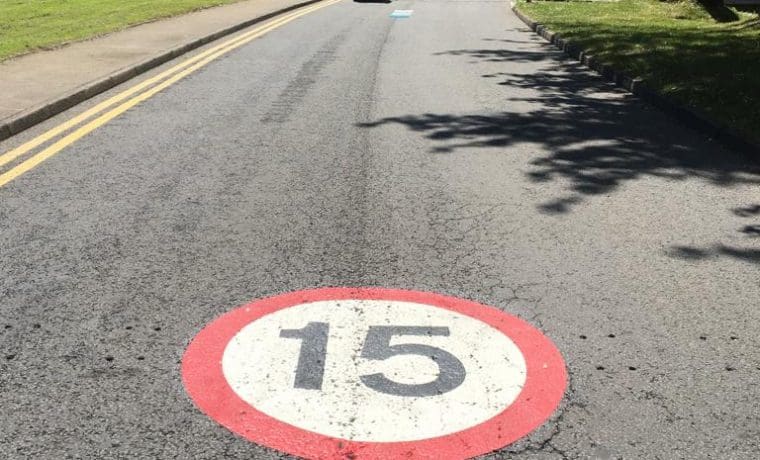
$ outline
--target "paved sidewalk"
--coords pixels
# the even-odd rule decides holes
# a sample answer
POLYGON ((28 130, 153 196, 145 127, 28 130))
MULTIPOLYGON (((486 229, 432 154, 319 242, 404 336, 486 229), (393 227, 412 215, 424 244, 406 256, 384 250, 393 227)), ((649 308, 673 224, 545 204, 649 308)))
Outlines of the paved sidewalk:
POLYGON ((185 15, 140 25, 98 38, 68 45, 57 49, 29 54, 0 63, 0 118, 1 122, 74 90, 88 83, 105 77, 112 73, 144 61, 162 53, 231 26, 302 2, 304 0, 249 0, 199 11, 185 15))

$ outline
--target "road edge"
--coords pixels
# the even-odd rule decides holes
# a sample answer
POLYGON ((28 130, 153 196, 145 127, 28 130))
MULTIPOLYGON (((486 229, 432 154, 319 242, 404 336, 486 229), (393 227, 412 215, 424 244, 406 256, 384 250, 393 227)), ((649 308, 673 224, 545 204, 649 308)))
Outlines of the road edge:
POLYGON ((0 121, 0 141, 10 138, 40 123, 104 92, 178 57, 223 37, 227 36, 261 22, 283 14, 324 0, 305 0, 295 4, 252 18, 237 23, 168 50, 150 58, 133 64, 111 73, 101 78, 89 82, 71 91, 62 94, 39 105, 23 111, 0 121))
POLYGON ((563 38, 558 34, 548 29, 545 25, 533 20, 521 11, 515 2, 511 2, 511 11, 535 33, 562 51, 567 55, 577 60, 583 65, 601 75, 602 77, 670 115, 685 125, 719 142, 730 149, 756 159, 760 158, 760 144, 751 140, 729 127, 714 121, 698 110, 686 106, 665 95, 661 94, 649 87, 642 78, 632 77, 600 61, 573 43, 563 38))

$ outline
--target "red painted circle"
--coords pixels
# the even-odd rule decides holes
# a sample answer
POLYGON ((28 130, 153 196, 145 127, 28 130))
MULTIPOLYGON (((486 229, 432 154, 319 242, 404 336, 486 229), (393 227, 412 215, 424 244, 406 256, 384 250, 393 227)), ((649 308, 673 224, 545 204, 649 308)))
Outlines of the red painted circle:
POLYGON ((197 406, 207 415, 230 430, 255 443, 295 455, 313 459, 339 459, 347 458, 370 459, 405 458, 420 459, 461 459, 487 453, 510 444, 531 432, 548 419, 560 403, 566 387, 565 364, 558 350, 548 338, 528 323, 497 309, 466 300, 432 293, 378 288, 324 288, 294 292, 255 301, 223 315, 204 328, 193 340, 184 354, 182 365, 182 377, 187 391, 197 406), (221 361, 226 345, 243 327, 264 316, 279 310, 310 302, 348 299, 404 301, 431 305, 469 316, 481 321, 500 331, 516 344, 525 358, 527 373, 525 385, 515 401, 503 411, 487 421, 458 432, 434 438, 400 442, 358 442, 330 437, 292 426, 259 411, 244 401, 232 390, 223 374, 221 361))

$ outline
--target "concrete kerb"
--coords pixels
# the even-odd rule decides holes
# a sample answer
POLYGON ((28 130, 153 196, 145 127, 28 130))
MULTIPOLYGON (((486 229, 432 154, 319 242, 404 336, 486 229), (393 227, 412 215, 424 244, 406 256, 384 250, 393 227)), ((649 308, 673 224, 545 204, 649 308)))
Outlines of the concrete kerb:
POLYGON ((545 26, 533 20, 520 11, 514 1, 511 6, 514 13, 521 20, 534 32, 571 57, 578 60, 585 66, 595 71, 607 80, 612 82, 643 100, 663 111, 673 116, 684 124, 697 130, 711 138, 738 152, 750 156, 755 159, 760 158, 760 145, 746 138, 730 127, 717 123, 695 109, 687 107, 671 98, 657 92, 647 85, 643 79, 630 76, 600 61, 568 40, 563 39, 560 35, 550 30, 545 26))
POLYGON ((63 94, 42 104, 0 121, 0 141, 9 138, 66 110, 112 88, 180 56, 223 37, 234 33, 258 23, 311 4, 317 3, 323 0, 306 0, 254 18, 249 19, 217 31, 167 51, 148 59, 126 67, 96 80, 90 82, 72 91, 63 94))

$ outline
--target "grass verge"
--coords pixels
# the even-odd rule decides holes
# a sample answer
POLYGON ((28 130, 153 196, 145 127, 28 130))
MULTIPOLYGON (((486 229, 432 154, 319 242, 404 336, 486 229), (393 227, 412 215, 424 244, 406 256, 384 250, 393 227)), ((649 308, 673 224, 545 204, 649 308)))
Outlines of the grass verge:
POLYGON ((235 2, 240 0, 0 0, 0 60, 31 51, 55 46, 64 43, 89 38, 122 29, 128 26, 156 19, 184 13, 198 9, 235 2))
POLYGON ((760 143, 760 20, 757 14, 735 12, 734 21, 720 22, 698 5, 689 1, 668 3, 657 0, 626 0, 597 2, 581 1, 558 2, 554 1, 527 2, 520 0, 517 7, 534 20, 573 42, 601 61, 630 75, 644 78, 652 88, 724 125, 732 127, 750 139, 760 143))

